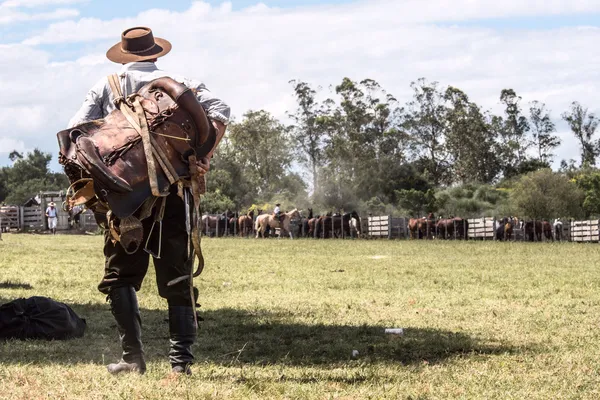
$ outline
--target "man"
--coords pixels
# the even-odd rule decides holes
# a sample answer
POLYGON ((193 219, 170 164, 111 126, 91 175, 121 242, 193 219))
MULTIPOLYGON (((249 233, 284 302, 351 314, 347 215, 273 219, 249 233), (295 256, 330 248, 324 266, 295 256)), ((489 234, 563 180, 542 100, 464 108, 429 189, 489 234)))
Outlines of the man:
POLYGON ((277 220, 280 220, 280 203, 277 203, 275 206, 274 211, 274 215, 277 220))
MULTIPOLYGON (((173 279, 190 273, 192 266, 187 259, 187 240, 184 202, 177 194, 177 186, 173 185, 166 201, 162 227, 161 258, 154 258, 159 295, 167 299, 169 310, 170 347, 169 358, 173 372, 191 374, 190 366, 193 362, 192 346, 195 341, 197 329, 189 282, 183 281, 171 286, 166 285, 173 279)), ((105 232, 105 274, 98 289, 107 296, 119 331, 123 352, 121 362, 107 365, 110 373, 133 372, 144 373, 146 368, 141 338, 141 319, 136 294, 140 288, 149 264, 149 255, 141 247, 133 254, 127 254, 119 243, 113 244, 109 232, 105 232)), ((171 51, 171 44, 166 40, 154 37, 150 28, 136 27, 123 32, 120 42, 109 49, 106 55, 109 60, 123 65, 118 75, 124 96, 129 96, 154 79, 167 76, 193 89, 217 132, 217 145, 224 134, 230 114, 230 107, 214 96, 202 83, 167 73, 158 69, 154 62, 171 51)), ((70 127, 93 120, 103 118, 115 109, 114 96, 106 76, 90 90, 82 106, 69 123, 70 127)), ((204 175, 209 169, 209 159, 199 160, 197 168, 200 175, 204 175)), ((144 242, 148 239, 153 216, 142 221, 144 228, 144 242)), ((157 245, 158 234, 149 241, 157 245)))
POLYGON ((50 202, 45 212, 45 216, 47 217, 48 224, 48 228, 50 229, 52 234, 55 235, 57 224, 57 209, 55 208, 55 204, 54 202, 50 202))

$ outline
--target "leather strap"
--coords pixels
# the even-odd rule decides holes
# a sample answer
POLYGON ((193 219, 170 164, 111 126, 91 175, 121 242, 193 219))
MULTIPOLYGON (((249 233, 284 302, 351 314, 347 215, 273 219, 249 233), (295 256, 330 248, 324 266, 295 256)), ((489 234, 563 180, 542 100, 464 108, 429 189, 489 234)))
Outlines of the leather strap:
POLYGON ((121 107, 121 110, 127 109, 127 112, 135 112, 139 129, 138 133, 140 134, 146 158, 148 169, 149 178, 152 194, 157 197, 165 196, 160 191, 158 187, 158 181, 156 167, 154 161, 153 148, 151 143, 149 130, 145 114, 138 97, 135 97, 132 103, 134 108, 133 111, 125 107, 121 107))

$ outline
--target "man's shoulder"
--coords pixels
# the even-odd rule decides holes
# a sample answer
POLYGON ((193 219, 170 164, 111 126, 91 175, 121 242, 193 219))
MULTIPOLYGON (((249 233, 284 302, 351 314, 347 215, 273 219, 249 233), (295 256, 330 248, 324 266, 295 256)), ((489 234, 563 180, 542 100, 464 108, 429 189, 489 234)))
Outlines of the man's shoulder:
POLYGON ((95 83, 90 90, 92 92, 98 95, 98 96, 102 96, 107 88, 109 87, 108 78, 108 76, 103 76, 95 82, 95 83))
POLYGON ((170 72, 163 70, 158 69, 153 73, 158 77, 168 77, 190 88, 196 88, 202 85, 201 81, 195 79, 189 78, 180 74, 170 72))

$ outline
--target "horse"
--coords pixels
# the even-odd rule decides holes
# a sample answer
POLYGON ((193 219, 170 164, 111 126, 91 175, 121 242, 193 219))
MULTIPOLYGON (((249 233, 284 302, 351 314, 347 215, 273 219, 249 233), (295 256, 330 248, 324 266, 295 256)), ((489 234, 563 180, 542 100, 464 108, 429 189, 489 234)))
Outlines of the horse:
POLYGON ((541 241, 542 239, 543 225, 542 221, 536 220, 538 221, 526 221, 523 226, 524 231, 524 235, 527 240, 531 242, 536 241, 541 241))
POLYGON ((450 218, 444 219, 439 219, 436 225, 436 234, 438 238, 445 239, 450 239, 455 238, 462 239, 466 237, 468 230, 468 222, 460 217, 454 217, 450 218))
POLYGON ((332 219, 334 215, 332 212, 328 212, 325 216, 318 216, 314 222, 314 229, 313 233, 315 237, 320 238, 327 238, 327 236, 332 230, 331 226, 332 222, 332 219))
POLYGON ((215 216, 207 215, 202 216, 201 225, 201 233, 212 236, 213 234, 217 236, 223 236, 228 228, 230 216, 233 215, 228 212, 221 214, 215 216))
POLYGON ((252 234, 254 215, 254 210, 251 211, 245 215, 239 216, 238 221, 238 231, 241 237, 242 236, 246 236, 250 235, 251 232, 252 234))
POLYGON ((235 236, 236 232, 239 228, 238 225, 238 221, 239 213, 237 212, 231 213, 227 212, 226 215, 226 230, 227 234, 231 236, 235 236))
POLYGON ((356 211, 352 211, 350 214, 349 229, 351 233, 350 236, 354 236, 358 237, 362 234, 361 221, 360 217, 356 211))
POLYGON ((255 225, 256 233, 256 239, 261 235, 264 239, 266 230, 269 228, 272 229, 280 229, 280 238, 283 232, 287 232, 292 240, 293 239, 293 235, 290 229, 290 224, 291 220, 300 217, 300 213, 297 208, 289 212, 281 214, 281 220, 280 220, 271 214, 258 215, 255 225))
POLYGON ((562 241, 563 231, 563 223, 560 219, 560 218, 555 219, 555 220, 553 224, 555 240, 560 241, 562 241))
POLYGON ((514 217, 504 217, 499 223, 496 229, 496 240, 504 241, 508 240, 508 241, 512 240, 515 225, 517 225, 516 221, 514 217))
POLYGON ((415 219, 413 218, 409 219, 408 227, 410 232, 411 239, 420 239, 424 237, 428 238, 432 238, 435 230, 436 224, 435 217, 433 213, 429 213, 427 217, 424 217, 415 219))
POLYGON ((553 228, 549 221, 544 220, 542 223, 542 231, 545 238, 550 241, 554 241, 553 232, 553 228))
MULTIPOLYGON (((351 228, 351 223, 355 228, 360 225, 360 218, 355 210, 353 212, 342 214, 337 213, 332 215, 329 214, 320 218, 316 223, 316 233, 317 237, 327 238, 332 237, 352 237, 351 228), (352 220, 357 220, 353 224, 352 220)), ((360 228, 356 230, 359 232, 360 228)))
POLYGON ((317 234, 317 229, 318 223, 321 217, 320 215, 316 216, 316 217, 308 219, 307 223, 308 227, 308 231, 307 236, 310 237, 318 237, 317 234))
POLYGON ((302 219, 301 225, 301 229, 300 233, 305 237, 310 237, 310 232, 311 230, 310 225, 310 221, 314 219, 313 213, 313 209, 312 208, 308 208, 309 213, 307 217, 302 219))

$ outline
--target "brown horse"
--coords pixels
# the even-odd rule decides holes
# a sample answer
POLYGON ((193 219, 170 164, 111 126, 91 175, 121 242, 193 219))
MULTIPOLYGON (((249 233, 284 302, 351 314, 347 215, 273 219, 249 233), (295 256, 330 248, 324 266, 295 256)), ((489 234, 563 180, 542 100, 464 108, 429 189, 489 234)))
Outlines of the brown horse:
POLYGON ((280 238, 284 232, 289 234, 291 240, 293 239, 293 235, 290 229, 290 223, 292 219, 300 218, 300 213, 297 208, 289 212, 281 214, 281 220, 270 214, 258 215, 255 225, 256 233, 256 239, 261 235, 264 239, 267 228, 273 229, 280 229, 280 238))
POLYGON ((549 221, 544 220, 542 223, 542 229, 544 237, 548 240, 553 241, 554 241, 553 232, 553 228, 549 221))
POLYGON ((340 238, 347 237, 352 237, 355 231, 360 235, 360 217, 356 211, 352 211, 351 213, 329 215, 329 214, 324 217, 319 218, 315 228, 317 237, 322 238, 336 237, 340 238), (353 229, 351 231, 351 224, 353 229))
POLYGON ((435 217, 433 213, 429 213, 427 217, 418 218, 414 219, 414 218, 409 219, 408 227, 410 232, 411 239, 432 238, 436 228, 436 224, 435 217))
POLYGON ((305 237, 311 237, 310 232, 311 230, 310 225, 310 221, 314 219, 313 213, 313 209, 312 208, 308 208, 309 213, 307 217, 302 219, 301 223, 300 234, 304 236, 305 237))
POLYGON ((307 224, 308 228, 308 232, 307 236, 310 237, 315 237, 316 233, 316 228, 321 217, 322 216, 318 216, 313 218, 308 219, 307 224))
POLYGON ((240 216, 238 219, 238 227, 240 236, 249 236, 252 232, 253 228, 254 210, 251 211, 245 215, 240 216))
POLYGON ((528 221, 524 223, 524 233, 526 240, 531 242, 536 241, 542 241, 543 223, 539 220, 535 221, 528 221))
POLYGON ((436 234, 438 238, 443 239, 467 239, 468 229, 468 221, 465 220, 459 217, 452 217, 454 218, 441 219, 437 221, 436 228, 436 234))

